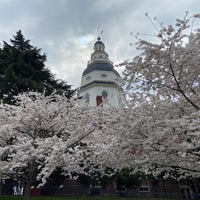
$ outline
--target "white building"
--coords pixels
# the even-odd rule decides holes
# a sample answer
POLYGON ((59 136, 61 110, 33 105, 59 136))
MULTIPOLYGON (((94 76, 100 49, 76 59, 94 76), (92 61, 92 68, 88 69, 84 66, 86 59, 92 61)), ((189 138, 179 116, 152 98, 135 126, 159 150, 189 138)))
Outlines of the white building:
POLYGON ((120 105, 122 98, 121 79, 119 73, 114 69, 113 64, 110 60, 109 61, 108 55, 105 51, 105 46, 103 42, 101 41, 99 37, 98 36, 98 40, 95 42, 94 47, 94 51, 91 55, 91 59, 88 63, 87 67, 83 72, 81 82, 81 86, 79 92, 79 96, 84 98, 87 103, 92 106, 97 106, 101 104, 105 101, 112 105, 116 107, 120 105))

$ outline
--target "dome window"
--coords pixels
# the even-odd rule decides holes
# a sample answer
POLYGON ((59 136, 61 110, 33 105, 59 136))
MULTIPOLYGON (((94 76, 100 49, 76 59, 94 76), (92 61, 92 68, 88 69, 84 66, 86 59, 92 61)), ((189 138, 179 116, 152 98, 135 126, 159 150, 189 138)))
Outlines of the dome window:
POLYGON ((92 78, 89 76, 85 78, 87 79, 85 80, 90 80, 92 78))
POLYGON ((101 74, 102 77, 107 77, 107 75, 105 74, 101 74))

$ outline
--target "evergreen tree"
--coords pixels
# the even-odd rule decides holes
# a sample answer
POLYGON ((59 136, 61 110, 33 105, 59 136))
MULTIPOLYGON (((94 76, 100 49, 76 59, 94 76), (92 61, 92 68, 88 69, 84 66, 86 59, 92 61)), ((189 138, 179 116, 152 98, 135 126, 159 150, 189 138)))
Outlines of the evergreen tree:
POLYGON ((41 49, 34 47, 30 44, 30 40, 26 40, 22 33, 20 29, 10 41, 11 45, 4 41, 3 46, 0 50, 0 99, 2 99, 7 103, 13 103, 13 96, 23 92, 30 91, 34 91, 43 92, 44 90, 47 95, 51 93, 55 90, 60 93, 65 92, 68 98, 72 96, 73 92, 68 84, 64 81, 55 79, 55 78, 47 67, 45 66, 46 56, 45 54, 41 53, 41 49))

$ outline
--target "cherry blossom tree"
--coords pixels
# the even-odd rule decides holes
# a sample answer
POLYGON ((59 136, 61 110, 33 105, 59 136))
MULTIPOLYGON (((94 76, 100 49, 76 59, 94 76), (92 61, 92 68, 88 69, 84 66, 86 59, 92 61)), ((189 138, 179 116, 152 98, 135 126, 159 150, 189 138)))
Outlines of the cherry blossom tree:
POLYGON ((46 180, 57 167, 62 168, 68 176, 73 173, 88 173, 96 166, 103 171, 105 157, 103 157, 107 144, 111 145, 113 138, 112 134, 106 135, 101 131, 103 111, 103 107, 92 108, 85 104, 83 104, 77 100, 70 100, 65 97, 54 94, 48 96, 38 93, 26 93, 16 97, 17 105, 0 104, 0 176, 3 178, 11 178, 25 182, 24 200, 30 200, 31 187, 40 184, 45 184, 46 180), (97 157, 101 163, 102 165, 98 164, 97 157))
MULTIPOLYGON (((177 19, 175 25, 164 26, 160 23, 161 28, 155 36, 154 42, 150 42, 142 39, 140 35, 136 35, 137 43, 137 48, 140 52, 139 56, 134 57, 132 61, 124 63, 125 67, 124 76, 124 81, 128 97, 127 112, 128 118, 132 117, 132 122, 124 135, 129 135, 129 139, 126 144, 130 152, 134 149, 136 140, 139 141, 138 145, 140 146, 138 154, 141 158, 142 166, 146 169, 155 169, 154 173, 156 174, 163 170, 168 171, 175 170, 181 175, 185 177, 189 176, 198 178, 200 170, 200 47, 200 29, 193 30, 192 24, 200 18, 200 14, 190 16, 187 12, 183 19, 177 19)), ((154 22, 149 18, 153 24, 154 22)))

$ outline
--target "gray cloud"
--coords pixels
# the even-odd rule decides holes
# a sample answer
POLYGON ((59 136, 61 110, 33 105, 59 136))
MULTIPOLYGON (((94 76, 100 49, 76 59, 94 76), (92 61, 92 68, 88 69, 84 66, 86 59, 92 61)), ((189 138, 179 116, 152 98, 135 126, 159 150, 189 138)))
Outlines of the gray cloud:
MULTIPOLYGON (((47 55, 48 62, 46 64, 56 75, 57 78, 61 78, 78 88, 82 72, 86 66, 91 54, 93 50, 93 45, 97 37, 97 28, 100 24, 100 30, 103 30, 101 37, 106 46, 106 50, 109 54, 111 59, 116 64, 124 60, 133 58, 137 53, 134 46, 128 44, 136 42, 129 32, 138 33, 136 32, 154 34, 156 30, 145 16, 144 13, 148 12, 152 17, 157 16, 159 20, 167 24, 174 23, 176 18, 180 18, 184 16, 185 11, 189 11, 192 14, 198 13, 199 2, 195 0, 186 1, 184 0, 162 0, 111 0, 107 1, 97 0, 56 0, 0 0, 0 43, 4 40, 8 41, 17 30, 21 29, 26 38, 31 40, 32 44, 41 48, 47 55)), ((147 39, 152 40, 153 38, 149 36, 147 39)))

